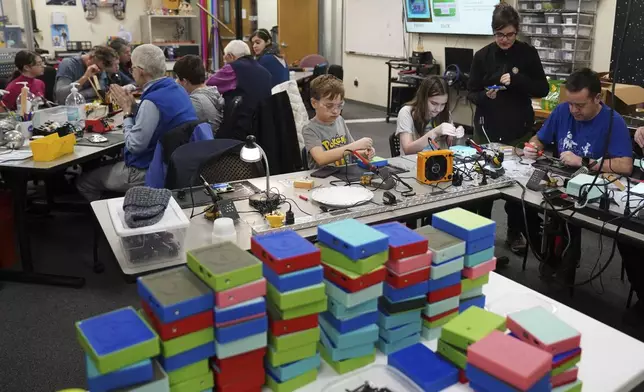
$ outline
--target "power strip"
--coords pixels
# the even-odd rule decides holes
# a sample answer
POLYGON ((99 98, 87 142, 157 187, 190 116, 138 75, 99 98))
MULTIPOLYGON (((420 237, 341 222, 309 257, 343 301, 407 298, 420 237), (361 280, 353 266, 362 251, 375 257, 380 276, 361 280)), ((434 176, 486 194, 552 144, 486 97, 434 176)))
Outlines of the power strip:
POLYGON ((289 230, 301 230, 319 226, 320 225, 353 218, 358 218, 402 209, 439 201, 447 200, 462 196, 470 195, 496 189, 507 187, 513 185, 515 181, 508 177, 502 177, 495 180, 489 180, 488 184, 483 186, 474 186, 466 188, 461 188, 451 187, 439 194, 432 193, 413 196, 399 200, 395 206, 377 206, 373 204, 368 204, 344 210, 318 214, 313 217, 296 218, 295 224, 272 229, 268 224, 257 225, 252 227, 252 234, 259 234, 289 230), (343 214, 342 211, 348 211, 343 214))

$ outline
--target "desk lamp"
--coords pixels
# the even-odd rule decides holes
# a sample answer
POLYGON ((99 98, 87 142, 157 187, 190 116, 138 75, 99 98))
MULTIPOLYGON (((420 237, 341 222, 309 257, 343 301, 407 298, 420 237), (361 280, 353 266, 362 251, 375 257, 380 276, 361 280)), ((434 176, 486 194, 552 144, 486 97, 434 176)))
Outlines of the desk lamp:
POLYGON ((245 162, 250 163, 256 163, 264 159, 266 171, 266 191, 252 196, 249 199, 250 206, 262 212, 269 212, 275 210, 279 205, 279 195, 270 192, 270 177, 269 164, 264 150, 256 143, 256 138, 252 135, 247 136, 246 141, 240 152, 240 159, 245 162))

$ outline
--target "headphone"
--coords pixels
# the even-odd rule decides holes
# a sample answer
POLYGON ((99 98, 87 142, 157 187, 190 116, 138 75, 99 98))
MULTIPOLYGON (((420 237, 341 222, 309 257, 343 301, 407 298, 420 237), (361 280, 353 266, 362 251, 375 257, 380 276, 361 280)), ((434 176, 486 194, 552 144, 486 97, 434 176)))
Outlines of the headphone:
POLYGON ((450 86, 451 87, 454 83, 463 79, 463 75, 458 65, 454 64, 452 64, 447 66, 443 75, 443 77, 446 81, 449 87, 450 86))

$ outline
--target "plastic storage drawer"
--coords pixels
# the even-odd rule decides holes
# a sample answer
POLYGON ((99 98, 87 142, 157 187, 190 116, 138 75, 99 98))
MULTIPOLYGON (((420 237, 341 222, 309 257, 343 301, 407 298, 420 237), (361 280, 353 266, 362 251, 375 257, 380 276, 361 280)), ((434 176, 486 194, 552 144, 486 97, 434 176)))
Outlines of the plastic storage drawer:
POLYGON ((558 13, 545 13, 545 23, 552 24, 561 24, 562 22, 562 15, 558 13))
POLYGON ((563 27, 563 36, 574 37, 576 32, 578 37, 585 38, 589 38, 592 33, 592 26, 588 25, 578 25, 578 29, 576 25, 567 25, 563 27))

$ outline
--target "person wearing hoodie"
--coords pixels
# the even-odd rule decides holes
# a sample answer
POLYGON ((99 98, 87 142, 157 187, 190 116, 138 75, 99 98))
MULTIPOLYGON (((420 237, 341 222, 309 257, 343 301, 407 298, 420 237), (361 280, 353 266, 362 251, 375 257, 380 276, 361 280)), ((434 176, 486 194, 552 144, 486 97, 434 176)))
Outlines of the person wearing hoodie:
POLYGON ((174 65, 173 70, 177 77, 176 81, 180 85, 188 92, 196 113, 199 120, 204 122, 207 121, 212 124, 213 133, 216 133, 220 126, 223 119, 224 104, 225 104, 223 96, 219 92, 216 86, 205 86, 206 75, 205 68, 200 57, 193 55, 186 55, 178 60, 174 65))
POLYGON ((260 29, 250 36, 254 53, 259 64, 265 68, 271 73, 272 79, 272 87, 273 87, 290 80, 289 70, 286 62, 281 54, 280 54, 278 45, 273 43, 270 33, 265 29, 260 29))

